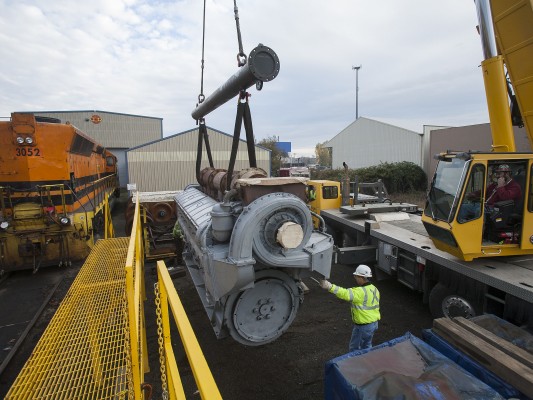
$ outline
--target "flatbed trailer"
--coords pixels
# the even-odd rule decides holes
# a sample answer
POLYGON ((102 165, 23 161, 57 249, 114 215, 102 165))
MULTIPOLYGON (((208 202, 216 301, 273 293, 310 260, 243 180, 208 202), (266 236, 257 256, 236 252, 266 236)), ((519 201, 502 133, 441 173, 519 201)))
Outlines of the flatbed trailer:
POLYGON ((506 257, 482 258, 471 261, 463 261, 436 248, 422 224, 420 215, 400 212, 370 215, 374 219, 353 218, 337 209, 321 210, 320 216, 324 219, 328 232, 333 235, 337 249, 335 253, 336 261, 342 264, 353 264, 366 263, 375 265, 375 275, 378 280, 392 277, 413 290, 423 293, 423 302, 429 305, 432 315, 436 318, 444 316, 462 316, 467 318, 487 313, 494 314, 515 324, 529 329, 533 328, 533 255, 506 257))

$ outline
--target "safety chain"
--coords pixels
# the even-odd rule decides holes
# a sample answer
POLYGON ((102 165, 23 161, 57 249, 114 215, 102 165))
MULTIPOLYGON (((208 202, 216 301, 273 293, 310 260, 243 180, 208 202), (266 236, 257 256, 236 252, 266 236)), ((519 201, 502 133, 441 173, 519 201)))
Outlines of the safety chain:
POLYGON ((238 10, 236 0, 234 0, 234 11, 236 24, 238 41, 239 51, 237 55, 238 66, 241 67, 245 65, 247 61, 247 57, 244 53, 242 43, 241 33, 240 28, 238 10))
POLYGON ((161 305, 159 287, 158 282, 154 283, 155 302, 156 306, 157 323, 157 327, 159 350, 159 354, 160 368, 162 388, 162 397, 164 400, 168 400, 169 396, 167 385, 166 367, 166 363, 164 351, 164 347, 163 334, 161 305))
MULTIPOLYGON (((124 308, 123 306, 125 324, 124 322, 124 344, 126 356, 126 373, 128 378, 128 382, 133 382, 133 377, 131 365, 132 365, 131 354, 130 338, 129 325, 128 301, 127 300, 126 291, 124 291, 123 296, 123 300, 124 308)), ((134 396, 135 394, 133 388, 128 387, 127 391, 129 400, 134 400, 134 396)))

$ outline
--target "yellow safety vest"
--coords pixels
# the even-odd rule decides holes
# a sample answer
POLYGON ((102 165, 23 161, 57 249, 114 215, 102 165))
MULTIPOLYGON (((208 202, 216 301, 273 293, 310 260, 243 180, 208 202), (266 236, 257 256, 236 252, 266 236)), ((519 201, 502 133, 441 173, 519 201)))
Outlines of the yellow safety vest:
POLYGON ((369 283, 362 286, 346 289, 336 285, 332 285, 329 292, 334 294, 341 299, 350 302, 351 308, 352 321, 356 324, 367 324, 380 320, 379 302, 380 298, 380 294, 378 289, 373 285, 369 283))

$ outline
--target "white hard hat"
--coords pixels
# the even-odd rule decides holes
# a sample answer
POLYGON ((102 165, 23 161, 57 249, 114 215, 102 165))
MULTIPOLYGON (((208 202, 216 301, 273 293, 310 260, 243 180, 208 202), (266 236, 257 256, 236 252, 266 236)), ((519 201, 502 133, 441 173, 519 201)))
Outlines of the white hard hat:
POLYGON ((372 276, 371 268, 366 265, 359 265, 356 269, 353 275, 360 276, 367 278, 373 277, 372 276))
POLYGON ((496 172, 511 172, 510 166, 506 164, 502 164, 497 167, 496 172))

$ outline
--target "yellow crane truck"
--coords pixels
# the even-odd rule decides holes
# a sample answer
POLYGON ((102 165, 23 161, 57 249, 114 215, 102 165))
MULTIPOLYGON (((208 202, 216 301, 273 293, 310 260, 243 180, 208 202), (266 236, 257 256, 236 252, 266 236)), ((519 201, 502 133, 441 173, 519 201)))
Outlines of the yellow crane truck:
POLYGON ((479 19, 479 28, 486 60, 482 63, 493 141, 493 152, 446 152, 438 155, 439 160, 422 215, 394 210, 386 216, 372 213, 368 207, 363 219, 346 213, 353 205, 338 206, 339 184, 326 181, 308 181, 308 187, 316 189, 310 206, 323 228, 334 237, 336 248, 334 254, 338 263, 349 264, 368 263, 375 266, 376 279, 394 278, 411 289, 423 293, 423 301, 428 304, 434 317, 449 316, 462 316, 468 318, 485 313, 495 314, 519 326, 533 327, 533 153, 516 153, 513 135, 513 123, 523 124, 533 144, 533 23, 533 5, 531 1, 511 0, 476 0, 479 19), (485 193, 492 174, 502 165, 506 167, 508 178, 521 186, 521 197, 512 201, 503 201, 486 207, 490 194, 485 193), (461 218, 462 206, 477 202, 478 212, 468 218, 461 218), (495 32, 495 41, 490 41, 491 31, 495 32))

